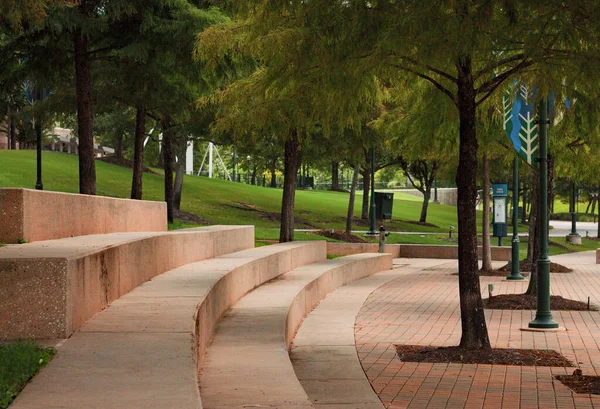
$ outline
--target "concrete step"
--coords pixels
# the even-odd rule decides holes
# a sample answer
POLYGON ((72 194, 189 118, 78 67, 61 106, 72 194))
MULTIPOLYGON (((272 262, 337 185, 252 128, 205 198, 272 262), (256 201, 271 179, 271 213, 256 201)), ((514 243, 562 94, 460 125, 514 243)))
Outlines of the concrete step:
POLYGON ((296 376, 316 409, 383 409, 384 406, 370 384, 358 358, 355 342, 355 320, 364 303, 372 292, 383 285, 395 279, 420 273, 421 270, 440 264, 440 260, 412 259, 396 259, 394 269, 380 272, 353 282, 336 290, 325 298, 306 318, 298 330, 289 354, 296 376))
POLYGON ((287 243, 246 250, 190 264, 171 270, 139 286, 90 319, 59 348, 57 356, 33 380, 16 399, 11 409, 129 408, 201 408, 197 377, 198 367, 219 318, 238 300, 254 288, 300 266, 326 259, 326 246, 324 241, 287 243))
POLYGON ((287 352, 304 317, 333 290, 355 280, 383 270, 390 270, 392 266, 392 256, 388 254, 360 254, 316 263, 298 268, 254 290, 239 301, 226 315, 217 327, 213 341, 207 352, 201 371, 200 385, 203 407, 209 409, 260 407, 293 408, 312 407, 312 404, 297 378, 287 352))
POLYGON ((108 306, 112 302, 146 281, 169 270, 190 263, 254 247, 254 226, 210 226, 206 227, 165 232, 117 233, 59 239, 20 245, 11 245, 0 248, 0 316, 9 318, 0 320, 0 339, 33 338, 67 338, 92 316, 108 306))

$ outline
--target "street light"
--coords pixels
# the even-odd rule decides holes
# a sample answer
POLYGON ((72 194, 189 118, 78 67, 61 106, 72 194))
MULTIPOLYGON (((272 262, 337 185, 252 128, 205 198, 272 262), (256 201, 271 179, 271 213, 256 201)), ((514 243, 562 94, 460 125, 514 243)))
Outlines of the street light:
POLYGON ((548 171, 547 167, 548 163, 547 148, 547 128, 548 122, 547 113, 547 101, 544 97, 540 102, 539 107, 539 180, 540 185, 539 194, 539 221, 540 249, 538 261, 538 276, 537 307, 535 319, 529 323, 529 328, 540 329, 549 329, 558 328, 559 324, 554 321, 550 309, 550 260, 548 256, 548 234, 547 193, 548 189, 547 182, 548 171))

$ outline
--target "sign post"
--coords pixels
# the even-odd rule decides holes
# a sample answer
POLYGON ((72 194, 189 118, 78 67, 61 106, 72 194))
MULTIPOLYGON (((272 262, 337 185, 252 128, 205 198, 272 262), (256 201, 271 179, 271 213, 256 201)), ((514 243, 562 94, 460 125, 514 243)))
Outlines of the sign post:
POLYGON ((493 207, 494 211, 493 216, 493 235, 498 238, 498 245, 502 246, 502 237, 507 237, 507 197, 508 188, 506 183, 495 183, 493 186, 493 207))

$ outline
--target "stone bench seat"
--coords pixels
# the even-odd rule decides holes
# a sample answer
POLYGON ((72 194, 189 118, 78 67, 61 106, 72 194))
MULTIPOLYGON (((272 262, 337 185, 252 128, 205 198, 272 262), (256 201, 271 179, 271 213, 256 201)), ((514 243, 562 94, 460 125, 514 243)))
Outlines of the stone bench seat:
POLYGON ((158 275, 182 265, 254 247, 254 226, 210 226, 208 227, 162 232, 116 233, 101 235, 91 235, 17 245, 10 245, 0 248, 0 329, 0 339, 33 338, 67 338, 91 317, 134 288, 158 275))
POLYGON ((392 256, 388 254, 360 254, 320 262, 298 268, 254 290, 239 301, 225 316, 217 326, 212 343, 208 349, 201 368, 200 391, 204 409, 244 408, 255 407, 284 408, 314 407, 297 378, 288 353, 296 332, 305 316, 329 293, 346 284, 372 274, 392 269, 392 256))
POLYGON ((0 188, 0 243, 18 243, 21 239, 30 242, 59 239, 77 236, 123 232, 154 232, 167 231, 167 223, 166 202, 160 202, 124 199, 109 197, 17 188, 0 188))
POLYGON ((198 387, 198 368, 218 320, 233 304, 254 288, 300 266, 324 260, 326 256, 326 245, 324 241, 286 243, 245 250, 181 266, 158 276, 136 288, 90 319, 59 348, 57 355, 33 380, 15 400, 12 409, 34 408, 61 409, 74 408, 202 408, 198 387))

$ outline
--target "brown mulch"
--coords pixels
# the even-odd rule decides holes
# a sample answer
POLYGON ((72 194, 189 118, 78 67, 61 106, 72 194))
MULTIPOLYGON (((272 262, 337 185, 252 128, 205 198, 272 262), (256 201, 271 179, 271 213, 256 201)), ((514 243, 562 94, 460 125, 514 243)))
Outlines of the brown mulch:
POLYGON ((581 370, 575 370, 573 375, 558 375, 554 377, 572 390, 577 393, 590 394, 600 394, 600 376, 596 376, 582 375, 581 370))
POLYGON ((440 227, 436 225, 431 223, 426 222, 422 222, 409 220, 400 220, 406 223, 411 224, 430 227, 438 228, 440 227))
MULTIPOLYGON (((133 164, 135 163, 131 160, 125 158, 119 159, 113 156, 104 156, 106 157, 98 158, 97 160, 127 168, 132 169, 133 169, 133 164)), ((143 172, 149 173, 151 174, 160 175, 160 174, 154 171, 149 168, 144 166, 143 168, 143 172)))
POLYGON ((407 345, 396 345, 397 352, 401 361, 406 362, 449 363, 476 364, 488 364, 530 366, 573 367, 573 364, 563 356, 553 350, 513 349, 503 349, 499 348, 489 349, 467 349, 459 347, 438 347, 407 345))
POLYGON ((338 240, 351 243, 364 243, 368 242, 368 241, 359 236, 352 234, 347 233, 344 231, 334 231, 333 233, 329 230, 318 230, 320 231, 310 232, 313 234, 338 240))
MULTIPOLYGON (((258 216, 263 219, 273 222, 281 223, 281 214, 278 212, 268 212, 255 205, 249 203, 241 202, 234 202, 229 204, 225 204, 224 206, 240 210, 254 212, 258 216)), ((317 228, 317 226, 313 224, 302 218, 296 217, 295 222, 297 228, 317 228)))
MULTIPOLYGON (((550 265, 550 273, 569 273, 573 272, 573 270, 557 263, 551 262, 550 265)), ((531 263, 527 260, 520 260, 520 272, 526 271, 527 272, 531 272, 531 263)), ((498 271, 511 272, 511 263, 509 262, 504 266, 498 269, 498 271)))
POLYGON ((198 224, 206 225, 210 225, 211 223, 207 220, 197 215, 192 213, 186 212, 180 210, 174 209, 173 212, 174 218, 177 219, 187 222, 198 224))
MULTIPOLYGON (((485 308, 490 309, 521 310, 535 310, 537 307, 537 298, 535 295, 523 294, 501 294, 483 300, 485 308)), ((550 300, 550 309, 558 311, 587 311, 588 307, 586 302, 583 302, 564 298, 560 296, 551 295, 550 300)), ((597 307, 590 305, 590 311, 597 311, 597 307)))

